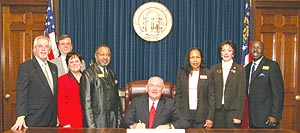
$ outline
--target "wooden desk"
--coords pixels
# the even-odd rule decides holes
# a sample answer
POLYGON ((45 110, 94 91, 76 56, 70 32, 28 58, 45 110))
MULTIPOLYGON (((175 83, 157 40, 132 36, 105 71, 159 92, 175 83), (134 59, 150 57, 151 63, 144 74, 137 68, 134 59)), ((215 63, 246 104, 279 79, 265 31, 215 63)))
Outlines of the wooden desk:
MULTIPOLYGON (((25 130, 25 129, 18 131, 19 130, 15 131, 9 130, 4 133, 126 133, 126 129, 120 128, 75 128, 56 128, 36 127, 32 127, 25 130)), ((294 131, 289 129, 205 129, 195 128, 193 129, 186 129, 185 132, 188 133, 298 133, 294 131)))
POLYGON ((221 129, 213 128, 215 129, 186 129, 186 133, 201 133, 201 131, 199 130, 202 130, 202 133, 298 133, 294 131, 289 129, 221 129))
POLYGON ((23 129, 19 131, 16 130, 16 131, 9 130, 4 133, 126 133, 126 129, 120 128, 57 128, 39 127, 30 127, 32 128, 24 129, 23 129))

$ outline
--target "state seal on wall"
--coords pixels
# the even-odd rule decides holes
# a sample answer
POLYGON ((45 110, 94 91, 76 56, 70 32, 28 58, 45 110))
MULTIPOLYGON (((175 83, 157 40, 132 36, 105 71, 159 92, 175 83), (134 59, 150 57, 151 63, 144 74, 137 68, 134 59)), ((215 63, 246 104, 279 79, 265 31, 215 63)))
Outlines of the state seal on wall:
POLYGON ((171 31, 173 22, 172 17, 172 15, 167 7, 162 4, 158 2, 147 2, 143 4, 135 11, 133 18, 133 26, 136 33, 143 39, 150 42, 159 41, 166 37, 169 33, 171 31))

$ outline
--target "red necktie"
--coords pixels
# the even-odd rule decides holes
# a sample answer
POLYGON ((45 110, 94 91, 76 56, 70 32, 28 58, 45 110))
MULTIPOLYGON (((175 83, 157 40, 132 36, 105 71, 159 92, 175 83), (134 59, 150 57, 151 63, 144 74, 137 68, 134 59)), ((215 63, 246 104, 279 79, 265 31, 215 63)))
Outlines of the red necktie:
POLYGON ((152 128, 154 121, 154 119, 156 111, 154 105, 154 101, 153 103, 149 113, 149 128, 152 128))

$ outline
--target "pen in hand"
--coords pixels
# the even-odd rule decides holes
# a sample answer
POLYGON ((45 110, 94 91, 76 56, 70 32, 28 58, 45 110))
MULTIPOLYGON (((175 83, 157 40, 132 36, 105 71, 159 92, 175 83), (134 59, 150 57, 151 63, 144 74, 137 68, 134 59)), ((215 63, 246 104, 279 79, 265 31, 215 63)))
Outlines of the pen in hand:
POLYGON ((138 122, 135 127, 135 129, 145 129, 146 127, 146 125, 145 124, 140 121, 142 120, 138 120, 138 122))

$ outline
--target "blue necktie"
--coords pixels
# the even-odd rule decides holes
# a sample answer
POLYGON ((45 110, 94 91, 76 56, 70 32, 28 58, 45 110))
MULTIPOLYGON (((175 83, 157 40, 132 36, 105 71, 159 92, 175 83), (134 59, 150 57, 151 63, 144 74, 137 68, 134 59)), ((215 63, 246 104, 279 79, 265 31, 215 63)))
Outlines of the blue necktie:
POLYGON ((252 67, 251 70, 249 81, 248 88, 248 94, 250 94, 250 84, 253 79, 254 75, 252 74, 254 73, 256 68, 254 67, 256 67, 256 63, 254 62, 252 67))
POLYGON ((251 81, 252 81, 254 77, 253 74, 255 71, 256 67, 256 63, 254 62, 252 67, 251 70, 251 81))

